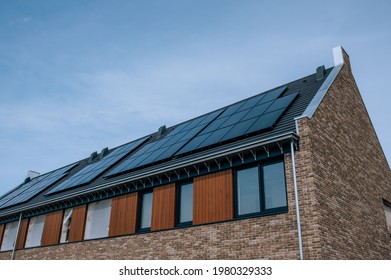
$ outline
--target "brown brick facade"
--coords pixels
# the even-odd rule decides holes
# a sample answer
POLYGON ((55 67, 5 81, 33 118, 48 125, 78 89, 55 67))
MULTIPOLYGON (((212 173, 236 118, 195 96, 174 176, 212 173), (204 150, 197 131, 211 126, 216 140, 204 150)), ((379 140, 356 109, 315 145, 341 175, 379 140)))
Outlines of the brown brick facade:
POLYGON ((318 108, 311 120, 303 119, 299 121, 301 145, 298 157, 306 159, 298 159, 298 178, 303 181, 298 183, 302 191, 300 200, 303 216, 303 240, 305 249, 309 258, 336 259, 391 259, 390 237, 387 233, 382 199, 391 200, 391 179, 389 167, 374 130, 352 74, 348 56, 344 53, 345 64, 318 108), (312 238, 316 240, 315 250, 311 250, 312 238), (310 223, 305 223, 308 218, 310 223))
MULTIPOLYGON (((289 214, 282 215, 240 220, 232 222, 225 222, 193 227, 126 236, 79 242, 20 250, 15 253, 16 259, 298 259, 296 232, 292 229, 293 221, 289 214), (276 236, 276 232, 281 233, 276 236)), ((10 259, 10 252, 0 253, 0 259, 10 259)))

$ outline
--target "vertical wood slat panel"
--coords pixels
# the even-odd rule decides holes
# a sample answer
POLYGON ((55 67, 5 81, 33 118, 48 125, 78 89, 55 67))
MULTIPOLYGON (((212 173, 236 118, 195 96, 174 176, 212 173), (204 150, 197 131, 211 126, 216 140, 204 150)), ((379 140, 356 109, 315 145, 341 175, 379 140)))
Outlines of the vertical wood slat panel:
POLYGON ((16 249, 23 249, 24 247, 27 235, 28 228, 29 224, 29 219, 27 218, 22 220, 19 229, 19 231, 16 243, 16 249))
POLYGON ((1 224, 0 227, 0 246, 1 248, 4 233, 5 229, 5 224, 1 224))
POLYGON ((232 169, 220 172, 194 178, 194 199, 193 220, 193 224, 201 224, 226 220, 233 219, 233 178, 232 169))
POLYGON ((41 245, 50 245, 59 243, 63 216, 63 211, 61 210, 59 211, 53 212, 46 215, 44 227, 41 241, 41 245))
POLYGON ((69 235, 69 239, 68 237, 69 242, 79 241, 83 240, 85 225, 87 209, 87 204, 79 206, 73 208, 72 218, 70 228, 69 235))
POLYGON ((112 201, 112 206, 111 210, 109 232, 109 236, 115 236, 128 234, 132 234, 136 232, 137 213, 138 201, 138 192, 133 193, 115 198, 112 201))
POLYGON ((176 193, 175 184, 171 184, 163 186, 154 188, 153 191, 152 219, 151 224, 151 230, 158 230, 167 229, 175 227, 175 206, 176 208, 175 201, 176 193))

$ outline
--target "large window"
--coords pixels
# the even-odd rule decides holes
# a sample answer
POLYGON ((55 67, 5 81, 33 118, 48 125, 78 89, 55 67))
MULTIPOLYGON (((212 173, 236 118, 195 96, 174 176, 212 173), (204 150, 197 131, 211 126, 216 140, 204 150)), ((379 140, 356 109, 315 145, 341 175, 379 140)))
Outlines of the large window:
POLYGON ((177 224, 180 225, 188 225, 192 223, 193 217, 193 183, 192 182, 188 183, 182 184, 178 186, 177 199, 177 224))
POLYGON ((140 231, 145 231, 150 230, 151 225, 152 213, 152 207, 153 193, 151 192, 143 192, 145 193, 141 193, 140 201, 139 216, 139 223, 138 227, 140 231))
POLYGON ((284 161, 278 161, 270 163, 261 164, 236 171, 236 183, 235 187, 236 199, 236 216, 245 216, 270 213, 283 210, 286 210, 287 204, 286 185, 285 178, 284 161))
POLYGON ((25 248, 40 246, 41 245, 41 241, 44 225, 45 219, 45 215, 39 215, 41 216, 37 216, 30 218, 28 230, 25 244, 25 248))
POLYGON ((108 236, 112 202, 111 198, 106 200, 104 200, 89 204, 88 207, 85 230, 84 239, 91 239, 104 237, 108 236))
POLYGON ((72 216, 73 210, 72 208, 67 208, 69 209, 64 210, 64 214, 63 219, 61 233, 60 239, 60 243, 63 243, 68 242, 69 234, 71 223, 72 216))
POLYGON ((3 238, 1 246, 1 251, 12 250, 14 246, 15 241, 18 227, 19 221, 15 221, 15 222, 8 223, 6 224, 3 236, 3 238))

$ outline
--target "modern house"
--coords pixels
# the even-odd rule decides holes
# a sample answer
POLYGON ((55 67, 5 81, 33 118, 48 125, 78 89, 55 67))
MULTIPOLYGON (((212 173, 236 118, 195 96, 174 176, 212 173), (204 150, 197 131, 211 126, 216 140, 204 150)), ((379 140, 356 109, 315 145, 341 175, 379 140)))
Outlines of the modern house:
POLYGON ((333 49, 335 66, 326 69, 323 65, 310 75, 169 128, 162 127, 156 132, 118 147, 92 153, 90 157, 41 175, 33 172, 18 186, 0 197, 0 259, 391 259, 391 172, 353 77, 348 55, 340 46, 333 49))

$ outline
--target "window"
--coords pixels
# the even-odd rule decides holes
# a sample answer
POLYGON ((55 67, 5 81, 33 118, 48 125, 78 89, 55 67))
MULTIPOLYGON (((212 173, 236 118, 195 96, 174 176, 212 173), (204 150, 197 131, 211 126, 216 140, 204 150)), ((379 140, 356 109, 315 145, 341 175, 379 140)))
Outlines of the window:
POLYGON ((108 199, 88 204, 88 207, 85 230, 84 239, 91 239, 104 237, 108 237, 112 201, 111 199, 108 199))
POLYGON ((249 168, 247 169, 237 171, 237 205, 238 215, 242 215, 252 213, 260 212, 260 201, 259 178, 259 172, 258 167, 249 168))
POLYGON ((388 230, 390 234, 391 237, 391 203, 390 203, 386 201, 384 201, 384 209, 386 218, 386 222, 388 230))
POLYGON ((62 225, 60 240, 60 243, 64 243, 68 242, 70 228, 72 216, 73 210, 74 209, 70 208, 64 211, 64 213, 62 225))
POLYGON ((3 240, 1 246, 1 251, 12 250, 14 246, 16 236, 18 227, 19 221, 15 221, 15 222, 8 223, 6 224, 3 236, 3 240))
POLYGON ((177 225, 188 225, 192 224, 193 216, 193 183, 192 182, 179 185, 177 195, 177 225))
POLYGON ((277 163, 263 165, 262 168, 264 190, 265 204, 265 209, 269 209, 287 206, 286 193, 285 173, 284 168, 284 162, 279 162, 277 163))
POLYGON ((41 245, 41 241, 44 225, 45 219, 45 215, 39 215, 41 216, 37 216, 30 218, 25 245, 25 248, 40 246, 41 245))
POLYGON ((285 174, 284 165, 284 161, 278 161, 276 162, 261 164, 249 168, 241 169, 236 171, 236 179, 235 186, 236 202, 235 209, 237 217, 271 213, 286 210, 287 206, 285 174))
POLYGON ((141 194, 140 200, 139 221, 139 225, 138 227, 140 231, 146 231, 150 230, 151 225, 152 211, 152 207, 153 193, 151 192, 146 192, 141 194))

